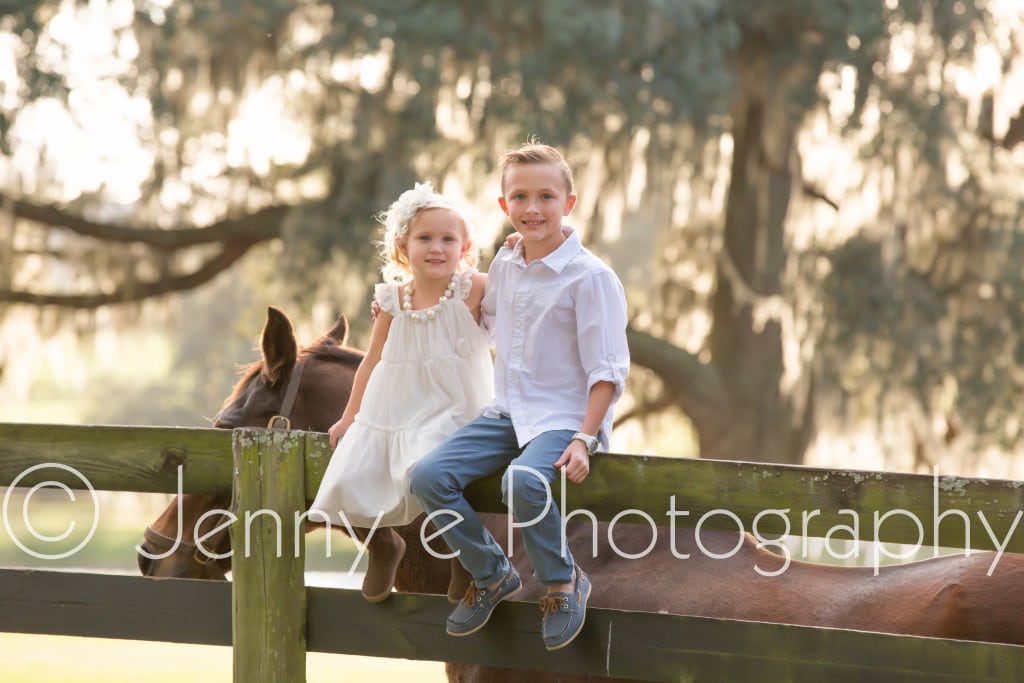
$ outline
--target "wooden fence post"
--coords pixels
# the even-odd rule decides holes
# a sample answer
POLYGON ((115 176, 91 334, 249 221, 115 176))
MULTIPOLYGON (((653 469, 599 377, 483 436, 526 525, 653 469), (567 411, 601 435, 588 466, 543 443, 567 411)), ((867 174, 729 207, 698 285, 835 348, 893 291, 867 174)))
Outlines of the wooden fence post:
POLYGON ((296 513, 306 509, 304 473, 305 438, 303 433, 236 428, 233 432, 234 480, 232 508, 235 518, 230 529, 232 548, 232 610, 233 670, 235 683, 306 683, 306 597, 304 581, 304 528, 296 529, 296 513))

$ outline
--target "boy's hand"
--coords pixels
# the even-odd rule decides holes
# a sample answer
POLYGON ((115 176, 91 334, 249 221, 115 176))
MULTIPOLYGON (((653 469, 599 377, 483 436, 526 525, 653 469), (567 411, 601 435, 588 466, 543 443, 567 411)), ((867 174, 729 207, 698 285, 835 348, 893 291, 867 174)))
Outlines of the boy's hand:
POLYGON ((373 321, 375 321, 381 309, 379 304, 375 297, 373 298, 371 304, 371 316, 373 321))
POLYGON ((590 457, 585 444, 577 439, 573 439, 566 448, 559 459, 554 462, 555 469, 565 469, 568 480, 574 483, 580 483, 588 476, 590 457))

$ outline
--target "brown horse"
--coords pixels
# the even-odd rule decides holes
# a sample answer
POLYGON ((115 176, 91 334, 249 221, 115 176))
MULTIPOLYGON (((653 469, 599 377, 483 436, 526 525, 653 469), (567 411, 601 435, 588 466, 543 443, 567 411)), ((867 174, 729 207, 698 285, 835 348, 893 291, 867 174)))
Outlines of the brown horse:
MULTIPOLYGON (((569 542, 574 554, 593 579, 592 606, 702 616, 1018 644, 1024 644, 1024 555, 1004 554, 992 576, 987 576, 993 553, 962 554, 883 568, 876 577, 872 567, 837 567, 794 561, 778 576, 759 575, 781 568, 785 559, 757 546, 752 536, 702 530, 699 545, 692 529, 676 529, 674 550, 668 541, 669 529, 659 528, 659 543, 641 560, 626 559, 628 554, 643 554, 652 536, 648 526, 617 525, 609 541, 607 524, 599 524, 596 557, 592 557, 590 523, 569 526, 569 542), (728 559, 715 559, 711 554, 728 555, 728 559)), ((342 319, 329 334, 300 352, 290 322, 282 312, 271 308, 262 338, 263 359, 250 367, 216 417, 215 427, 262 426, 279 411, 288 380, 298 361, 306 364, 290 420, 295 428, 325 431, 342 412, 361 353, 341 345, 347 329, 342 319)), ((408 547, 396 580, 396 590, 451 595, 449 565, 431 556, 420 546, 418 521, 399 530, 408 547)), ((154 522, 143 546, 152 553, 161 551, 160 537, 175 538, 179 504, 187 530, 208 510, 227 503, 202 496, 183 496, 154 522)), ((140 560, 140 566, 147 575, 223 578, 226 566, 200 562, 206 558, 185 550, 162 560, 140 560)), ((520 681, 525 673, 485 667, 447 664, 451 681, 520 681)), ((523 600, 538 600, 543 589, 534 581, 519 537, 515 537, 511 556, 526 584, 523 600)), ((506 548, 506 516, 484 515, 490 529, 506 548)), ((534 680, 589 681, 590 677, 535 673, 534 680)), ((462 576, 452 577, 453 584, 466 580, 462 576)), ((218 551, 227 550, 225 536, 218 551)))
MULTIPOLYGON (((340 317, 331 330, 307 348, 300 350, 289 317, 271 306, 261 338, 262 360, 245 366, 242 378, 225 401, 213 422, 215 428, 265 427, 273 416, 279 415, 293 371, 300 362, 312 368, 301 379, 301 392, 296 395, 286 417, 294 429, 324 431, 341 415, 350 393, 355 372, 363 356, 361 351, 345 346, 349 326, 344 316, 340 317)), ((172 554, 154 560, 151 556, 165 555, 175 546, 179 513, 186 529, 191 530, 206 510, 229 508, 230 499, 199 495, 186 495, 176 499, 146 530, 141 547, 147 554, 137 556, 140 571, 146 576, 215 579, 224 580, 226 571, 230 571, 230 558, 215 561, 185 540, 210 531, 218 523, 207 518, 192 536, 186 532, 172 554)), ((224 530, 203 542, 209 554, 224 555, 230 548, 228 533, 224 530)))

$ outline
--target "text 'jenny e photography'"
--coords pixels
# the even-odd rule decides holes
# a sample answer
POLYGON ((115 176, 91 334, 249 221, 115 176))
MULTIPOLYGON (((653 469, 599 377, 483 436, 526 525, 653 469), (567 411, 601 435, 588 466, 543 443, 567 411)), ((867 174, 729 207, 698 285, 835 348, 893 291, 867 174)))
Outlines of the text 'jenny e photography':
MULTIPOLYGON (((99 501, 92 483, 78 470, 62 463, 48 462, 28 467, 12 481, 3 498, 2 516, 7 536, 25 553, 39 560, 61 560, 75 555, 90 542, 100 523, 99 501), (91 521, 80 542, 70 549, 48 552, 56 543, 65 546, 79 524, 71 519, 59 534, 45 534, 32 521, 31 504, 34 496, 43 489, 60 489, 68 503, 81 503, 74 490, 87 491, 92 503, 91 521), (83 484, 73 488, 58 480, 41 481, 27 488, 18 486, 25 477, 54 468, 70 475, 83 484), (24 489, 19 508, 12 510, 13 492, 24 489)), ((766 548, 785 559, 781 567, 769 571, 755 565, 751 569, 764 576, 778 576, 789 568, 793 553, 786 541, 791 537, 793 512, 788 508, 765 508, 753 517, 748 530, 739 514, 722 507, 708 510, 694 520, 688 510, 677 509, 675 494, 668 499, 661 524, 648 512, 634 508, 622 510, 610 519, 607 527, 608 547, 622 559, 641 560, 653 551, 666 530, 672 555, 682 562, 691 556, 676 549, 677 520, 690 518, 697 547, 706 557, 723 560, 733 557, 743 545, 742 532, 749 532, 760 548, 766 548), (650 541, 644 550, 629 553, 616 546, 613 534, 617 524, 643 525, 650 529, 650 541), (736 546, 726 552, 714 552, 703 543, 702 532, 714 519, 712 526, 719 529, 734 525, 738 533, 736 546), (764 534, 760 527, 767 518, 776 519, 784 531, 764 534)), ((215 508, 204 513, 187 537, 179 511, 176 542, 169 550, 154 554, 137 545, 135 551, 150 559, 161 559, 175 552, 183 541, 190 543, 211 560, 230 558, 236 549, 218 554, 204 543, 241 521, 245 546, 238 550, 250 557, 252 527, 260 519, 274 525, 276 557, 284 557, 284 520, 279 512, 267 509, 247 510, 240 517, 230 510, 215 508), (198 531, 208 519, 218 523, 204 532, 198 531)), ((870 541, 870 564, 877 576, 883 559, 906 560, 914 557, 924 548, 925 524, 914 512, 898 508, 871 514, 872 530, 865 540, 870 541), (898 518, 911 521, 917 530, 917 540, 894 553, 881 542, 883 525, 898 518)), ((837 549, 833 542, 861 540, 860 521, 863 515, 852 509, 840 509, 833 514, 849 517, 849 524, 835 524, 822 535, 824 551, 834 560, 843 561, 859 557, 859 544, 837 549)), ((464 520, 456 511, 439 510, 426 517, 420 527, 420 539, 427 552, 442 560, 454 556, 432 547, 438 537, 464 520)), ((563 469, 559 505, 562 522, 562 549, 566 547, 566 526, 570 520, 585 518, 592 524, 593 556, 597 556, 598 516, 585 508, 567 509, 565 473, 563 469)), ((296 558, 301 552, 306 521, 323 523, 330 531, 330 516, 319 509, 293 511, 291 518, 292 541, 288 549, 296 558)), ((936 539, 940 523, 950 516, 960 518, 964 526, 964 553, 970 554, 970 518, 966 512, 953 508, 940 511, 938 503, 939 474, 935 470, 931 526, 936 539)), ((976 512, 996 552, 987 573, 992 576, 1024 513, 1018 510, 1007 532, 1000 538, 983 511, 976 512)), ((532 472, 547 490, 547 504, 534 520, 518 520, 508 514, 508 533, 537 523, 555 502, 550 485, 540 472, 532 472)), ((806 552, 809 521, 822 514, 822 510, 800 510, 800 532, 806 552)), ((334 513, 350 536, 355 537, 353 526, 342 511, 334 513)), ((361 546, 347 572, 355 572, 365 552, 361 546)), ((177 467, 177 494, 183 492, 183 467, 177 467)), ((383 510, 369 529, 370 536, 377 531, 383 510)), ((331 558, 331 539, 327 533, 325 552, 331 558)), ((939 547, 932 543, 933 556, 939 555, 939 547)))

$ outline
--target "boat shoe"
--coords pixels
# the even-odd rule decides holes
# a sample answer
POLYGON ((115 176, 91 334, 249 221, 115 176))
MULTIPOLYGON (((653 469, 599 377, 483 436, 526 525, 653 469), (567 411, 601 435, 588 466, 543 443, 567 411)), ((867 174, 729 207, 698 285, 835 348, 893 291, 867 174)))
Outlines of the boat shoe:
POLYGON ((575 588, 571 593, 557 592, 550 593, 540 600, 540 607, 543 614, 542 631, 545 647, 550 651, 557 650, 568 645, 576 638, 583 626, 586 614, 586 606, 591 590, 591 585, 588 577, 577 565, 574 570, 576 575, 575 588))
POLYGON ((446 623, 447 633, 454 636, 465 636, 480 630, 487 622, 497 604, 518 594, 523 587, 519 574, 511 565, 508 573, 494 589, 480 588, 473 581, 469 586, 463 599, 450 614, 446 623))

